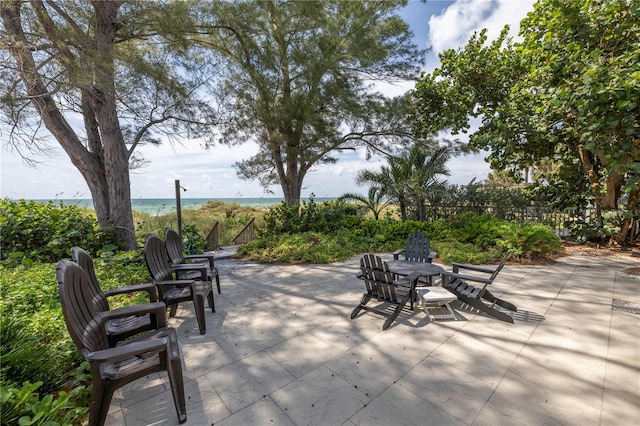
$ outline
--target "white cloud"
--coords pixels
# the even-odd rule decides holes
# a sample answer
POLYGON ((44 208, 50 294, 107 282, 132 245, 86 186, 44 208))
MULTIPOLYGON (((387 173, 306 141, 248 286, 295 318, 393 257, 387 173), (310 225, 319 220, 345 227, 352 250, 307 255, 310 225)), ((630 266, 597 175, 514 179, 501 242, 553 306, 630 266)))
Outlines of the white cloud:
POLYGON ((430 32, 428 41, 436 54, 447 49, 456 49, 464 46, 473 34, 484 28, 488 29, 487 37, 491 40, 496 38, 507 23, 510 27, 510 35, 515 36, 518 32, 520 22, 532 8, 533 1, 506 0, 496 1, 461 0, 454 3, 444 10, 442 14, 432 16, 429 21, 430 32))

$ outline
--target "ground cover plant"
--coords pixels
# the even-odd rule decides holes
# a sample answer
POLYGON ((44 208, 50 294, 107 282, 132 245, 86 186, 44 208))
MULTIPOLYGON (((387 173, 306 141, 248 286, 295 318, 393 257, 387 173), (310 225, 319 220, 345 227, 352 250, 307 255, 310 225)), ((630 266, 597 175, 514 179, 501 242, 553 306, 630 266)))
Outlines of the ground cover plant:
POLYGON ((239 248, 239 255, 262 262, 304 262, 325 263, 337 261, 365 252, 388 252, 404 246, 407 237, 411 232, 420 231, 429 236, 434 250, 438 251, 440 261, 447 263, 455 262, 480 264, 494 261, 500 258, 509 250, 516 259, 537 259, 558 252, 561 247, 561 240, 549 227, 534 223, 520 224, 486 215, 480 215, 469 213, 456 216, 451 220, 422 221, 368 220, 355 215, 353 206, 340 202, 333 202, 318 204, 311 200, 292 207, 284 203, 268 212, 265 218, 265 227, 257 239, 239 248))

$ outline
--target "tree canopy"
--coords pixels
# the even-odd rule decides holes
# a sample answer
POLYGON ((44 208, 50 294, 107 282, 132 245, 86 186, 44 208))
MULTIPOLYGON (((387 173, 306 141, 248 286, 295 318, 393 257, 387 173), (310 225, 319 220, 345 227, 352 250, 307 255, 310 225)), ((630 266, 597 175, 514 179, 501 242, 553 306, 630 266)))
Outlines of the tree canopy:
POLYGON ((193 38, 194 42, 221 54, 225 65, 224 79, 216 94, 219 105, 230 113, 221 127, 223 143, 234 144, 253 139, 259 144, 259 153, 236 164, 240 177, 258 180, 266 188, 273 184, 281 185, 287 203, 293 204, 299 201, 304 178, 315 165, 336 162, 336 152, 365 145, 371 150, 409 141, 412 131, 406 120, 408 108, 406 98, 386 99, 372 89, 372 82, 417 77, 420 52, 412 42, 408 26, 396 13, 404 1, 376 2, 328 0, 324 1, 278 1, 204 2, 203 8, 206 24, 201 27, 202 35, 193 38))
POLYGON ((184 33, 194 32, 188 2, 90 1, 56 2, 5 0, 0 5, 2 24, 0 39, 0 87, 2 119, 8 130, 9 142, 28 161, 35 161, 31 154, 39 149, 46 149, 48 139, 53 136, 83 176, 90 190, 100 227, 113 227, 127 248, 136 248, 131 208, 129 165, 138 166, 145 161, 134 152, 137 147, 146 143, 159 143, 159 136, 163 134, 169 137, 196 136, 213 121, 213 110, 207 103, 201 102, 193 95, 210 77, 202 74, 187 53, 184 33))
POLYGON ((482 117, 482 126, 470 136, 470 148, 491 150, 489 161, 494 169, 538 167, 551 172, 538 176, 538 185, 563 189, 562 199, 567 204, 577 199, 571 195, 589 193, 593 203, 604 211, 616 210, 617 242, 623 242, 633 215, 637 215, 640 202, 640 11, 640 3, 630 0, 585 0, 568 2, 560 0, 541 0, 521 23, 520 31, 521 41, 514 43, 504 33, 496 40, 487 44, 486 31, 475 34, 464 48, 440 53, 442 66, 431 74, 424 74, 413 96, 417 106, 416 132, 425 134, 448 127, 455 133, 470 130, 469 117, 482 117), (626 195, 626 205, 621 205, 622 194, 626 195))

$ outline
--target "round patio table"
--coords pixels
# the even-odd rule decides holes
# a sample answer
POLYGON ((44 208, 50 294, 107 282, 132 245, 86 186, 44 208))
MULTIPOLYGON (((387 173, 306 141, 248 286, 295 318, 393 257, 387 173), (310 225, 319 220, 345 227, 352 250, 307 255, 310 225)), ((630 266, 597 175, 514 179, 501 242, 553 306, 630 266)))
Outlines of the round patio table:
POLYGON ((428 286, 433 286, 433 277, 441 274, 445 270, 440 266, 432 263, 416 262, 404 260, 394 260, 386 262, 391 273, 402 276, 407 276, 414 272, 419 273, 421 277, 426 277, 428 286))

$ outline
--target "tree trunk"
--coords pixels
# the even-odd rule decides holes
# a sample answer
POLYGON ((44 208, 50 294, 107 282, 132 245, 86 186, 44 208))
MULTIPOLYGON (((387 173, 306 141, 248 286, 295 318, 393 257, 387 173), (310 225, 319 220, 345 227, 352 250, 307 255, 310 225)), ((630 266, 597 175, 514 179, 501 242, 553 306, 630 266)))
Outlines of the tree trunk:
POLYGON ((125 144, 117 113, 116 91, 115 84, 115 67, 112 54, 118 24, 117 15, 119 4, 115 2, 95 1, 94 6, 97 18, 96 27, 96 47, 100 60, 97 61, 95 69, 97 78, 94 84, 95 102, 94 106, 102 140, 102 144, 104 155, 104 163, 105 179, 108 185, 109 216, 112 222, 116 234, 123 242, 127 249, 135 249, 137 245, 131 207, 129 168, 129 154, 125 144))
MULTIPOLYGON (((96 26, 96 49, 101 53, 95 56, 95 63, 85 64, 86 58, 74 57, 71 52, 60 46, 60 55, 64 55, 72 69, 81 62, 82 67, 94 65, 95 79, 92 87, 85 86, 82 90, 83 115, 89 150, 85 146, 60 110, 39 73, 22 26, 19 2, 4 2, 0 7, 0 12, 7 34, 16 42, 9 44, 8 50, 16 62, 18 71, 30 98, 45 126, 69 156, 72 162, 82 175, 90 189, 98 222, 102 229, 113 227, 116 235, 121 239, 124 248, 132 250, 137 246, 131 209, 128 154, 117 116, 113 63, 110 55, 117 26, 116 19, 119 2, 98 1, 94 3, 98 19, 96 26)), ((53 23, 41 4, 36 3, 43 28, 50 28, 53 23)))

